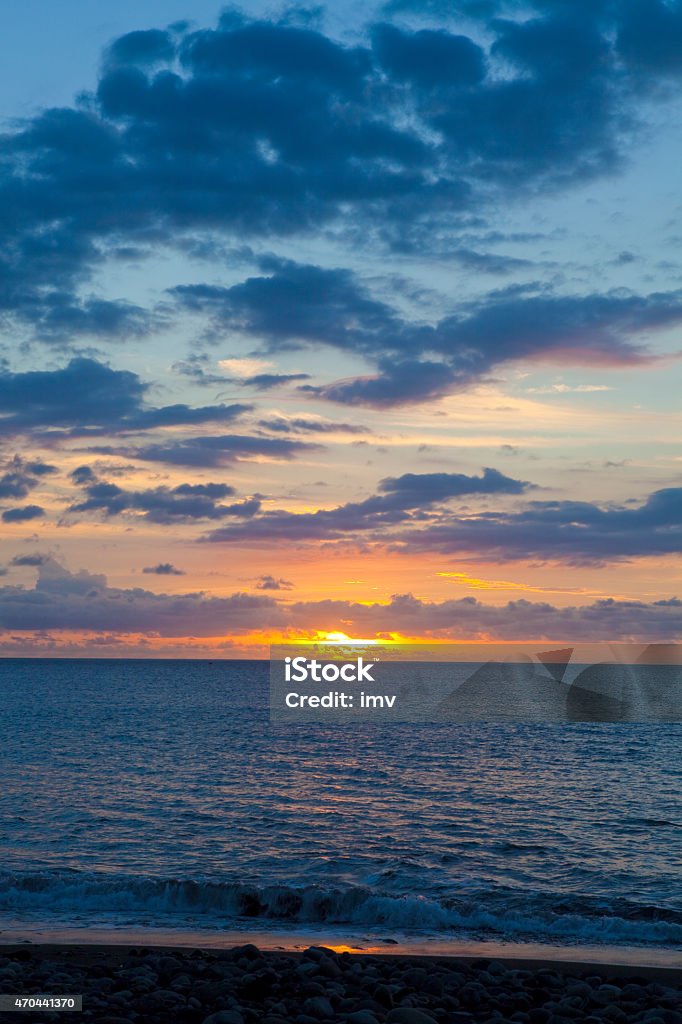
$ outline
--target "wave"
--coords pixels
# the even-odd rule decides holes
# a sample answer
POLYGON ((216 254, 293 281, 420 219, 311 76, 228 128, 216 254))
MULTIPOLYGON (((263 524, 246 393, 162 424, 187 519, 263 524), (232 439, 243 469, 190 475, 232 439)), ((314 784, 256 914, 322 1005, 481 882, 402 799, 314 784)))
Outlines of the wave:
POLYGON ((536 892, 494 890, 444 896, 390 895, 365 887, 330 888, 276 884, 259 886, 232 880, 175 879, 145 878, 71 871, 45 872, 0 874, 0 913, 82 923, 104 915, 110 923, 145 926, 228 928, 259 921, 312 925, 358 926, 370 931, 391 929, 403 933, 437 933, 463 937, 501 940, 674 947, 682 944, 682 911, 626 901, 609 901, 536 892))

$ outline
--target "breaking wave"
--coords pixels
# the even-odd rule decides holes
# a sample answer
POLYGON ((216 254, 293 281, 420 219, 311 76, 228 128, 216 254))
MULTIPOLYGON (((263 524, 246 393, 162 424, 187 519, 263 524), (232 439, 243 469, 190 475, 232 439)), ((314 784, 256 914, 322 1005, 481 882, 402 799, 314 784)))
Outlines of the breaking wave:
POLYGON ((434 934, 516 941, 549 941, 580 944, 662 946, 682 945, 682 911, 630 902, 501 890, 470 892, 436 898, 406 894, 388 894, 365 887, 325 888, 321 886, 252 885, 233 880, 163 879, 62 871, 0 874, 0 913, 40 916, 43 921, 77 922, 82 919, 104 918, 110 926, 154 926, 223 929, 269 922, 280 924, 359 926, 372 933, 387 929, 415 935, 434 934))

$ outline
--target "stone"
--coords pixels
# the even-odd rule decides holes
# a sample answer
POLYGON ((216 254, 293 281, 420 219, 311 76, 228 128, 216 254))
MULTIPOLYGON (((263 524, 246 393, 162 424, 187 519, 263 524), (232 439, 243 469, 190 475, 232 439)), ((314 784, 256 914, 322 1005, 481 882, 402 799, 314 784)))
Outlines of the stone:
POLYGON ((244 1019, 242 1013, 236 1010, 231 1009, 229 1010, 221 1010, 208 1016, 204 1019, 203 1024, 244 1024, 244 1019))
POLYGON ((435 1024, 435 1018, 424 1011, 413 1007, 400 1007, 391 1010, 386 1018, 387 1024, 435 1024))
POLYGON ((305 1013, 309 1014, 317 1019, 328 1019, 334 1017, 334 1011, 330 1002, 325 996, 314 996, 305 1001, 302 1008, 305 1013))
POLYGON ((617 1001, 621 995, 621 989, 615 985, 607 984, 601 984, 594 993, 594 1000, 602 1004, 605 1004, 617 1001))
POLYGON ((239 947, 236 947, 231 951, 235 959, 242 958, 253 960, 263 959, 263 953, 253 944, 249 943, 239 947))

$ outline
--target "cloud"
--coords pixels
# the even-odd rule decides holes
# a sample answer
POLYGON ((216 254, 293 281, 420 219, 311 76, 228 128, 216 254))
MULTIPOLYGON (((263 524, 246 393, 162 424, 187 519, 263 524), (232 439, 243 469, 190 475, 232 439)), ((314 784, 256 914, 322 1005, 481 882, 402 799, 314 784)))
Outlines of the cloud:
POLYGON ((19 507, 7 510, 2 513, 2 520, 7 523, 20 522, 29 521, 44 516, 44 509, 36 505, 27 505, 22 507, 19 507))
POLYGON ((92 468, 86 465, 78 467, 71 472, 70 477, 73 483, 79 486, 97 482, 97 477, 92 468))
POLYGON ((496 253, 481 252, 464 247, 460 247, 452 252, 452 258, 463 267, 476 273, 486 273, 494 275, 504 275, 533 266, 532 261, 523 258, 513 257, 496 253))
POLYGON ((527 389, 528 393, 539 394, 588 393, 604 392, 614 390, 613 386, 605 385, 594 385, 590 384, 574 385, 569 385, 562 383, 556 383, 542 387, 532 387, 527 389))
POLYGON ((275 627, 282 622, 283 616, 273 599, 265 595, 234 594, 229 597, 211 597, 199 592, 176 595, 157 594, 140 588, 123 589, 108 587, 104 576, 83 571, 71 574, 51 558, 41 563, 35 589, 8 586, 0 588, 0 628, 11 630, 40 630, 93 631, 107 634, 132 633, 165 636, 214 636, 250 630, 254 623, 275 627))
POLYGON ((45 630, 99 634, 108 639, 129 635, 184 638, 218 636, 227 638, 270 630, 336 630, 340 624, 356 635, 369 636, 388 633, 449 639, 552 640, 673 642, 681 639, 681 601, 674 598, 654 602, 601 600, 588 605, 558 608, 548 603, 517 600, 501 606, 486 605, 473 598, 435 602, 422 601, 410 594, 394 595, 389 602, 368 604, 331 600, 280 605, 272 596, 237 593, 226 597, 211 597, 199 592, 176 595, 159 594, 140 588, 121 589, 108 586, 105 576, 82 571, 73 574, 50 558, 41 565, 35 587, 31 589, 14 586, 0 586, 0 628, 17 633, 45 630))
POLYGON ((377 339, 383 340, 389 331, 401 329, 400 321, 387 305, 369 297, 349 269, 330 269, 270 257, 260 261, 265 273, 229 287, 196 284, 176 286, 169 292, 184 309, 211 314, 216 331, 231 330, 266 340, 272 349, 298 348, 303 344, 329 344, 348 351, 370 351, 377 339))
POLYGON ((276 433, 339 433, 364 434, 369 432, 368 428, 361 425, 338 422, 321 417, 301 416, 273 416, 272 418, 260 420, 258 425, 263 428, 276 433))
POLYGON ((135 432, 160 427, 186 425, 193 425, 210 422, 219 423, 230 422, 253 409, 251 405, 236 403, 229 405, 222 404, 218 405, 195 407, 190 407, 185 404, 179 403, 171 406, 167 406, 156 409, 142 410, 137 414, 126 419, 119 427, 118 433, 126 431, 135 432))
POLYGON ((0 372, 0 429, 6 435, 43 429, 60 429, 73 436, 109 433, 137 432, 170 426, 191 425, 210 422, 230 422, 251 410, 252 406, 239 403, 192 408, 184 404, 153 408, 144 406, 144 398, 149 386, 131 371, 113 369, 93 359, 81 357, 73 359, 62 369, 16 372, 5 369, 0 372))
MULTIPOLYGON (((387 478, 381 481, 379 487, 381 493, 360 502, 352 502, 330 510, 321 510, 311 513, 292 513, 282 510, 266 511, 248 523, 216 529, 202 538, 202 542, 217 543, 227 542, 260 543, 267 539, 271 541, 298 541, 331 540, 358 533, 386 529, 412 520, 421 521, 423 511, 429 509, 435 504, 466 495, 487 494, 521 494, 532 486, 526 482, 515 480, 492 469, 485 469, 481 477, 447 473, 421 474, 406 474, 398 478, 387 478)), ((391 539, 388 533, 384 540, 391 539)))
POLYGON ((0 499, 7 498, 23 498, 37 485, 42 477, 57 472, 57 467, 40 461, 25 461, 20 455, 16 455, 5 463, 4 472, 0 477, 0 499))
POLYGON ((675 642, 682 637, 680 613, 682 601, 674 598, 649 603, 641 601, 598 600, 590 604, 558 608, 547 602, 532 602, 525 599, 514 600, 502 605, 487 605, 471 597, 440 602, 422 601, 411 594, 393 595, 389 603, 361 604, 334 600, 295 604, 288 609, 293 619, 298 622, 314 623, 314 628, 324 631, 337 629, 340 622, 354 635, 369 636, 394 632, 409 636, 459 640, 522 640, 539 639, 553 641, 656 641, 675 642))
POLYGON ((290 460, 301 454, 320 451, 322 446, 308 442, 243 435, 204 435, 173 442, 119 448, 107 447, 91 448, 94 453, 119 455, 144 461, 183 466, 213 468, 262 457, 279 460, 290 460))
POLYGON ((451 33, 445 30, 419 30, 415 32, 403 31, 390 24, 379 24, 373 27, 372 36, 373 48, 380 67, 396 81, 408 82, 423 90, 450 88, 454 90, 477 86, 486 76, 486 64, 483 50, 468 37, 451 33))
POLYGON ((623 18, 618 29, 617 48, 619 54, 634 73, 641 76, 646 88, 647 78, 663 76, 679 76, 682 72, 682 9, 679 3, 666 3, 661 0, 631 0, 623 6, 623 18))
POLYGON ((247 386, 253 387, 259 390, 267 390, 287 384, 306 380, 310 379, 311 375, 304 373, 280 374, 273 374, 263 373, 244 379, 241 383, 247 386))
POLYGON ((168 31, 154 30, 132 31, 114 41, 106 55, 107 66, 128 65, 147 67, 164 61, 173 60, 175 53, 175 44, 172 36, 168 31))
POLYGON ((379 482, 379 491, 393 496, 405 507, 424 507, 430 504, 469 494, 522 494, 533 487, 530 483, 511 478, 492 468, 485 468, 480 477, 454 473, 441 472, 422 474, 408 473, 396 478, 386 478, 379 482))
POLYGON ((489 469, 480 477, 444 473, 408 474, 380 482, 380 493, 363 501, 311 513, 292 513, 282 510, 265 511, 248 522, 217 528, 201 538, 201 542, 253 544, 283 542, 311 543, 316 541, 361 538, 363 543, 374 543, 412 554, 430 552, 451 556, 485 558, 499 561, 534 560, 580 565, 597 565, 645 557, 682 555, 682 487, 656 490, 638 507, 603 506, 583 501, 530 501, 520 511, 466 509, 466 514, 448 509, 442 503, 466 495, 524 494, 533 486, 489 469))
POLYGON ((101 512, 108 516, 141 513, 144 519, 160 524, 208 519, 218 520, 228 517, 250 517, 256 514, 260 508, 260 499, 253 498, 225 505, 220 500, 235 493, 231 486, 219 483, 193 484, 181 484, 171 489, 165 486, 138 491, 127 490, 113 483, 101 480, 87 467, 80 467, 71 475, 75 482, 84 488, 85 498, 71 505, 67 511, 71 514, 101 512))
POLYGON ((271 258, 260 261, 265 272, 230 287, 191 285, 172 288, 172 294, 182 306, 210 314, 216 331, 235 331, 267 344, 272 351, 327 346, 360 356, 375 365, 379 373, 341 380, 324 385, 301 384, 300 391, 338 403, 383 407, 433 399, 482 381, 501 364, 522 360, 549 361, 559 364, 603 367, 644 365, 655 357, 642 340, 651 333, 682 323, 682 291, 636 295, 620 291, 612 294, 554 295, 532 289, 497 292, 472 302, 460 303, 456 311, 432 325, 407 320, 398 310, 374 298, 349 269, 332 269, 271 258))
POLYGON ((271 575, 263 575, 259 579, 255 589, 272 591, 289 590, 294 589, 294 583, 283 578, 276 578, 271 575))
POLYGON ((442 397, 474 382, 474 376, 458 375, 444 362, 429 360, 404 360, 394 361, 385 357, 379 361, 380 374, 343 379, 324 386, 302 386, 300 390, 331 402, 354 406, 367 406, 381 409, 421 402, 442 397))
POLYGON ((0 410, 4 415, 0 423, 5 433, 46 426, 100 426, 104 424, 118 424, 127 417, 138 413, 147 387, 135 374, 129 371, 116 371, 94 360, 86 358, 74 358, 64 368, 57 370, 41 370, 13 373, 5 369, 0 375, 0 410))
POLYGON ((465 518, 453 517, 401 535, 400 540, 409 545, 410 552, 437 551, 444 554, 474 553, 498 560, 537 559, 575 564, 598 564, 644 557, 682 555, 682 488, 666 488, 654 492, 637 508, 601 507, 594 503, 578 501, 532 502, 520 512, 486 512, 465 518))
POLYGON ((142 569, 143 574, 148 574, 164 576, 181 576, 186 574, 184 570, 181 570, 175 567, 172 563, 167 562, 165 563, 160 563, 154 566, 146 567, 142 569))
POLYGON ((43 565, 49 560, 50 556, 45 554, 35 553, 37 554, 21 555, 14 556, 11 560, 10 565, 17 566, 38 567, 43 565))
POLYGON ((631 151, 644 73, 652 84, 679 72, 681 27, 678 7, 660 2, 540 5, 534 18, 517 5, 470 2, 453 9, 465 17, 487 11, 486 46, 461 30, 409 28, 375 20, 364 43, 346 46, 313 27, 231 13, 222 16, 213 30, 176 25, 172 32, 153 27, 121 36, 107 50, 96 92, 71 107, 51 108, 30 117, 0 139, 0 204, 3 234, 1 310, 43 338, 67 342, 75 336, 127 338, 144 336, 158 327, 162 316, 125 301, 89 293, 97 272, 121 250, 143 251, 146 240, 188 251, 206 241, 289 237, 344 223, 402 248, 457 229, 462 217, 521 195, 545 193, 614 172, 631 151))

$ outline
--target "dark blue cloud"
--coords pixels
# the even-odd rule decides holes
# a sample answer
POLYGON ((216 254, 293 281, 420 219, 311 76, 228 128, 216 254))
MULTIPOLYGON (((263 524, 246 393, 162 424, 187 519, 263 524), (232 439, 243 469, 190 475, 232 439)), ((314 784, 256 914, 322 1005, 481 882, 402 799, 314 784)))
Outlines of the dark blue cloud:
POLYGON ((416 473, 408 473, 396 478, 386 478, 380 481, 379 488, 380 492, 394 496, 403 503, 403 507, 417 507, 463 495, 474 494, 522 494, 533 486, 527 482, 513 479, 492 468, 484 468, 480 477, 454 473, 440 472, 420 474, 416 473))
POLYGON ((390 307, 368 295, 351 271, 339 268, 327 269, 318 266, 299 264, 289 260, 269 259, 261 261, 265 273, 230 287, 199 285, 177 286, 170 292, 184 309, 211 314, 217 331, 236 330, 248 335, 263 338, 274 348, 297 348, 303 343, 330 344, 347 350, 372 351, 377 347, 384 347, 388 333, 400 334, 402 324, 390 307))
POLYGON ((236 494, 235 489, 229 485, 222 483, 213 483, 189 484, 185 483, 174 488, 174 493, 189 496, 196 495, 206 497, 213 500, 220 499, 236 494))
POLYGON ((519 511, 467 511, 466 516, 446 509, 442 503, 464 495, 524 494, 532 485, 510 478, 494 470, 486 470, 480 478, 457 474, 409 474, 381 481, 379 495, 329 510, 297 514, 277 510, 264 512, 247 523, 215 529, 201 540, 208 542, 260 543, 267 538, 273 541, 309 542, 357 537, 365 543, 369 540, 412 553, 430 551, 446 556, 491 558, 499 561, 528 560, 596 565, 636 558, 682 554, 682 488, 662 489, 651 494, 641 505, 633 508, 601 506, 595 503, 574 501, 532 501, 519 511))
POLYGON ((275 433, 337 433, 364 434, 369 432, 367 427, 361 425, 318 419, 312 419, 299 416, 290 418, 278 417, 273 417, 269 419, 260 420, 258 426, 275 433))
POLYGON ((283 578, 277 578, 270 575, 264 575, 259 578, 256 589, 261 590, 273 591, 288 590, 294 589, 294 583, 283 578))
POLYGON ((222 404, 218 405, 197 407, 190 407, 185 404, 177 404, 154 409, 142 410, 135 415, 129 417, 120 425, 119 432, 126 430, 136 431, 168 426, 191 425, 209 422, 230 422, 247 412, 252 410, 253 406, 239 403, 228 405, 222 404))
POLYGON ((14 556, 11 560, 10 564, 14 566, 23 567, 38 567, 43 565, 48 561, 50 556, 38 553, 36 554, 14 556))
POLYGON ((242 379, 238 382, 245 386, 253 387, 259 390, 267 390, 287 384, 310 379, 310 375, 305 373, 282 374, 262 373, 246 378, 242 379))
POLYGON ((5 433, 46 426, 83 426, 119 423, 126 417, 138 412, 147 387, 131 371, 116 371, 92 359, 76 358, 61 370, 42 370, 14 373, 7 371, 0 373, 0 410, 3 414, 1 425, 5 433))
POLYGON ((463 267, 477 273, 487 273, 493 275, 505 275, 510 274, 518 270, 527 268, 532 265, 530 260, 488 252, 482 252, 463 247, 452 250, 452 259, 463 267))
POLYGON ((216 529, 201 540, 209 542, 260 542, 265 539, 300 541, 335 539, 350 535, 388 528, 411 521, 421 522, 424 512, 433 506, 465 495, 520 494, 530 488, 530 484, 506 476, 493 469, 485 469, 480 477, 451 473, 419 474, 406 474, 397 478, 386 478, 380 482, 379 489, 381 493, 360 502, 349 503, 330 510, 319 510, 313 513, 291 513, 280 510, 266 511, 247 524, 216 529))
POLYGON ((26 461, 20 455, 16 455, 5 464, 4 471, 0 477, 0 498, 23 498, 37 485, 42 477, 57 472, 57 467, 38 461, 26 461))
POLYGON ((366 45, 345 46, 319 31, 265 18, 223 17, 214 30, 152 29, 122 35, 107 51, 96 94, 71 108, 47 109, 0 139, 0 227, 2 235, 0 310, 32 325, 39 336, 63 340, 78 335, 129 337, 155 331, 160 319, 133 304, 86 293, 108 255, 164 244, 185 249, 211 236, 246 239, 316 232, 327 225, 352 223, 361 233, 373 228, 396 240, 417 236, 428 245, 434 225, 446 233, 463 215, 533 190, 546 191, 612 171, 626 155, 638 95, 627 67, 656 79, 679 67, 680 7, 653 0, 634 4, 536 3, 536 17, 527 18, 519 5, 465 4, 459 12, 515 13, 488 23, 489 50, 461 31, 405 28, 381 22, 371 25, 366 45))
POLYGON ((80 486, 96 482, 97 478, 95 473, 92 468, 86 465, 83 465, 73 470, 70 475, 71 480, 77 485, 80 486))
POLYGON ((632 70, 645 80, 662 75, 680 75, 682 71, 682 5, 677 1, 666 3, 661 0, 629 0, 623 7, 623 17, 619 27, 617 42, 618 52, 632 70))
POLYGON ((99 480, 91 470, 86 474, 83 467, 71 475, 75 482, 83 486, 85 497, 69 507, 68 512, 73 513, 101 512, 108 517, 130 513, 143 513, 143 518, 159 524, 165 524, 207 519, 217 520, 229 517, 240 517, 249 518, 260 510, 260 499, 253 498, 229 504, 222 504, 220 500, 234 494, 234 488, 223 483, 181 484, 171 489, 165 486, 137 491, 127 490, 110 482, 99 480))
POLYGON ((270 83, 281 80, 315 82, 321 87, 337 91, 344 96, 356 94, 359 85, 371 69, 371 62, 366 49, 342 47, 317 31, 281 24, 245 21, 237 25, 231 17, 220 21, 218 31, 205 30, 192 33, 183 40, 181 52, 183 63, 197 73, 221 76, 237 75, 270 83))
POLYGON ((328 346, 363 356, 377 367, 378 373, 322 385, 301 385, 301 391, 336 402, 354 405, 389 406, 441 396, 481 380, 502 363, 524 359, 550 359, 568 365, 628 366, 646 362, 649 353, 637 343, 642 334, 682 323, 682 291, 638 295, 623 293, 558 296, 532 289, 503 291, 463 305, 456 312, 431 325, 411 322, 389 304, 372 297, 352 272, 271 259, 262 262, 265 273, 230 287, 191 285, 172 289, 176 300, 185 308, 210 314, 216 332, 235 331, 264 343, 272 350, 328 346))
POLYGON ((3 512, 2 517, 3 521, 8 523, 29 521, 44 516, 44 509, 36 505, 27 505, 27 506, 10 509, 3 512))
POLYGON ((237 461, 249 460, 261 456, 285 460, 294 459, 297 455, 323 450, 321 445, 295 440, 230 434, 213 436, 207 435, 174 441, 121 448, 108 446, 90 449, 95 454, 119 455, 144 461, 173 465, 209 468, 229 465, 237 461))
POLYGON ((114 41, 106 55, 107 65, 128 64, 146 67, 161 62, 172 61, 176 54, 176 47, 172 34, 166 31, 152 29, 150 30, 132 31, 114 41))
POLYGON ((44 428, 64 428, 73 436, 107 433, 135 432, 173 426, 212 422, 231 422, 253 407, 244 404, 218 405, 193 408, 183 404, 154 408, 144 406, 144 399, 149 387, 134 372, 114 370, 94 359, 73 358, 63 369, 32 371, 14 373, 7 370, 0 372, 0 432, 12 434, 44 428))
POLYGON ((476 85, 482 81, 486 73, 484 50, 467 37, 453 34, 444 30, 422 30, 414 32, 402 31, 389 23, 374 26, 372 34, 373 47, 380 66, 396 81, 410 81, 425 89, 449 87, 455 89, 476 85))
POLYGON ((150 574, 164 576, 181 576, 187 574, 182 570, 177 568, 171 563, 167 562, 165 563, 160 563, 154 566, 144 567, 142 570, 143 574, 150 574))
POLYGON ((534 502, 520 512, 491 512, 465 518, 452 517, 400 536, 401 541, 409 544, 410 552, 430 550, 445 554, 476 553, 500 560, 538 559, 576 564, 598 564, 649 556, 678 555, 682 553, 682 488, 669 488, 653 492, 643 504, 635 508, 601 507, 595 503, 574 501, 534 502))
POLYGON ((344 379, 322 386, 302 386, 300 390, 316 397, 340 404, 366 406, 378 408, 415 403, 431 398, 439 398, 471 383, 474 377, 466 374, 459 375, 444 363, 430 360, 412 360, 383 358, 379 362, 379 374, 344 379))

